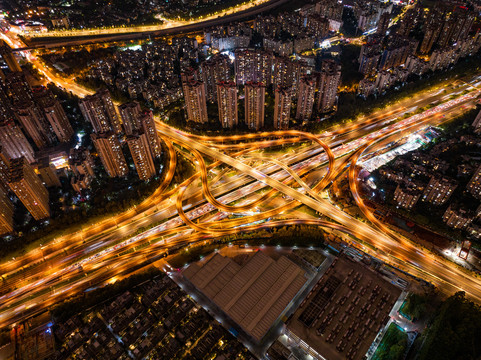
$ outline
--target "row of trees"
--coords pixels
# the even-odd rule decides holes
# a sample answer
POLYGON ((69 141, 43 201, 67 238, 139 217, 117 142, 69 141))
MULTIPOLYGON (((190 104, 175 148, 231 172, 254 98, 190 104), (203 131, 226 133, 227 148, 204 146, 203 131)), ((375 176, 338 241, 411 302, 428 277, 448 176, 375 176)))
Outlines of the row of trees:
POLYGON ((319 247, 324 247, 325 232, 320 227, 299 225, 297 226, 287 226, 269 229, 263 229, 230 235, 225 236, 217 239, 207 245, 201 246, 195 246, 191 248, 186 248, 179 252, 168 260, 171 266, 178 269, 188 263, 199 260, 202 257, 211 253, 220 246, 227 243, 246 244, 253 246, 265 245, 268 246, 291 246, 308 247, 312 246, 319 247))

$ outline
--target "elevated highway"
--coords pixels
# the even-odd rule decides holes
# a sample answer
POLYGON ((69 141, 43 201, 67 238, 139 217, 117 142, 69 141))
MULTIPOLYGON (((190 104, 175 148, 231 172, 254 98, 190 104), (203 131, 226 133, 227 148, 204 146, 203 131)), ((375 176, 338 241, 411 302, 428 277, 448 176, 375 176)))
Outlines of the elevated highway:
POLYGON ((218 17, 204 20, 202 19, 182 24, 182 22, 172 22, 173 25, 142 26, 129 28, 121 28, 103 29, 84 31, 86 30, 76 30, 50 33, 48 32, 29 37, 25 34, 24 41, 27 46, 16 49, 13 51, 22 51, 43 48, 52 48, 66 46, 84 45, 104 42, 127 41, 141 39, 151 37, 158 37, 196 32, 212 26, 216 26, 246 19, 257 15, 263 12, 271 10, 289 1, 290 0, 270 0, 245 10, 226 15, 219 15, 218 17))

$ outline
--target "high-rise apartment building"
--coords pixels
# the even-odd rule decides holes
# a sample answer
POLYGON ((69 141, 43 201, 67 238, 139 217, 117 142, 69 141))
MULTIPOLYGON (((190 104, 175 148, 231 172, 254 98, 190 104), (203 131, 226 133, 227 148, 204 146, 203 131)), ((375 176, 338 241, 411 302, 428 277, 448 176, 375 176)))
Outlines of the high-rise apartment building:
POLYGON ((6 40, 0 40, 0 58, 2 59, 3 65, 1 68, 2 72, 4 71, 5 67, 11 72, 21 72, 22 70, 14 55, 13 56, 12 48, 4 41, 6 40))
POLYGON ((424 36, 419 50, 420 54, 428 54, 432 48, 442 28, 442 23, 436 22, 427 25, 425 30, 424 32, 424 36))
POLYGON ((147 135, 144 133, 139 133, 137 132, 127 137, 127 141, 135 166, 138 175, 141 180, 147 180, 155 176, 156 172, 155 167, 151 153, 150 149, 147 135))
POLYGON ((23 157, 25 157, 29 163, 33 163, 35 160, 34 153, 33 149, 18 125, 12 120, 7 120, 3 121, 0 121, 0 143, 3 149, 3 152, 8 158, 13 159, 23 157))
POLYGON ((13 219, 14 207, 12 203, 8 197, 6 191, 0 188, 0 235, 8 234, 13 231, 14 227, 13 226, 13 219))
POLYGON ((340 83, 341 77, 341 65, 334 60, 330 59, 322 61, 319 85, 318 97, 317 106, 317 110, 322 113, 328 113, 336 110, 337 106, 337 98, 338 88, 340 83))
POLYGON ((194 81, 198 81, 200 80, 200 76, 198 70, 191 67, 188 68, 183 70, 180 75, 181 75, 181 84, 182 84, 194 81))
POLYGON ((378 22, 376 33, 383 36, 386 35, 390 22, 391 18, 391 16, 390 12, 384 12, 380 17, 379 21, 378 22))
POLYGON ((39 149, 43 149, 54 144, 56 140, 55 136, 47 120, 40 109, 31 101, 26 102, 18 102, 15 107, 15 113, 19 122, 28 135, 39 149))
POLYGON ((444 17, 445 17, 442 29, 437 40, 437 45, 442 48, 455 43, 466 38, 467 37, 476 17, 475 13, 463 6, 456 6, 454 10, 450 8, 445 12, 444 17))
POLYGON ((316 77, 312 76, 306 76, 302 78, 299 84, 297 104, 296 117, 297 120, 307 121, 311 119, 312 115, 315 97, 316 83, 316 77))
POLYGON ((235 76, 237 85, 243 85, 247 82, 256 82, 268 85, 272 83, 272 68, 274 60, 274 56, 272 53, 257 49, 258 50, 246 49, 239 49, 235 51, 235 76))
POLYGON ((37 172, 45 186, 48 188, 51 187, 61 187, 61 183, 59 178, 57 174, 56 168, 52 165, 48 158, 44 158, 37 162, 37 172))
POLYGON ((57 138, 61 142, 68 142, 74 136, 74 131, 66 114, 63 108, 58 100, 51 91, 43 87, 39 89, 35 89, 34 93, 35 101, 39 107, 43 112, 44 115, 54 132, 57 138))
POLYGON ((274 61, 273 82, 274 88, 280 87, 286 87, 291 88, 293 96, 297 95, 296 94, 298 83, 302 77, 306 75, 310 72, 310 68, 305 61, 294 61, 286 57, 276 57, 274 61))
POLYGON ((217 99, 219 115, 219 120, 223 128, 231 128, 238 125, 238 109, 237 92, 237 88, 234 82, 221 82, 217 84, 217 99))
POLYGON ((308 31, 313 36, 319 39, 327 36, 329 32, 329 20, 326 18, 318 14, 309 14, 304 20, 304 26, 308 31))
POLYGON ((205 90, 205 86, 203 82, 197 81, 192 81, 183 84, 183 88, 188 121, 198 122, 199 123, 206 123, 208 120, 206 100, 205 90))
POLYGON ((280 57, 275 57, 274 61, 273 80, 273 86, 276 88, 280 86, 283 87, 291 87, 295 81, 294 67, 293 64, 295 63, 287 57, 282 57, 278 56, 280 57))
POLYGON ((140 121, 140 116, 142 111, 139 103, 136 101, 120 105, 119 108, 120 115, 122 119, 122 123, 124 128, 125 134, 130 135, 136 130, 140 129, 141 126, 140 121))
POLYGON ((249 129, 254 130, 258 130, 264 126, 265 106, 265 86, 263 83, 255 82, 247 82, 245 86, 245 122, 249 129))
POLYGON ((142 130, 146 135, 148 139, 149 144, 151 153, 153 158, 157 158, 161 156, 162 152, 162 148, 156 127, 155 128, 155 123, 152 111, 148 110, 143 112, 140 117, 140 121, 142 130))
POLYGON ((11 102, 14 106, 18 102, 28 102, 33 100, 33 95, 32 90, 25 76, 22 72, 13 72, 6 75, 6 79, 5 82, 7 94, 11 102))
POLYGON ((417 9, 413 7, 409 9, 405 12, 403 17, 397 23, 397 27, 395 33, 396 35, 401 36, 409 36, 410 33, 412 29, 416 23, 416 17, 420 15, 419 14, 418 9, 417 9))
POLYGON ((282 87, 278 87, 275 91, 274 119, 274 128, 278 130, 284 130, 288 129, 289 125, 290 116, 292 101, 292 96, 290 88, 282 87))
POLYGON ((49 195, 47 190, 39 178, 30 164, 23 158, 12 159, 10 163, 9 184, 10 188, 20 200, 34 218, 38 220, 46 218, 50 216, 49 199, 49 195))
POLYGON ((8 98, 6 93, 0 87, 0 121, 2 121, 14 118, 14 115, 11 108, 11 104, 9 98, 8 98))
POLYGON ((215 55, 201 64, 202 77, 206 87, 206 92, 207 100, 212 102, 217 100, 217 84, 221 82, 228 82, 230 79, 230 65, 228 56, 224 55, 215 55))
POLYGON ((121 133, 122 129, 120 116, 108 90, 104 89, 99 91, 93 95, 87 96, 79 101, 79 106, 84 117, 91 122, 93 128, 96 133, 103 133, 111 131, 117 134, 121 133))
POLYGON ((442 2, 430 8, 425 23, 424 35, 419 52, 422 54, 428 54, 436 43, 441 48, 455 43, 466 38, 468 35, 474 22, 476 15, 473 11, 462 5, 451 2, 442 2))
POLYGON ((382 49, 380 40, 382 39, 378 36, 372 38, 368 38, 367 43, 362 45, 360 53, 358 60, 360 65, 358 70, 365 75, 370 75, 376 73, 378 63, 381 56, 381 51, 382 49))
POLYGON ((436 6, 429 9, 424 25, 424 36, 420 46, 419 52, 422 54, 428 54, 437 40, 441 32, 444 25, 445 13, 445 8, 441 3, 436 6))
POLYGON ((128 171, 128 167, 122 151, 121 145, 115 133, 111 132, 107 132, 105 133, 91 134, 92 140, 104 167, 109 176, 114 177, 119 177, 127 175, 128 171))
POLYGON ((437 43, 441 48, 448 46, 450 40, 456 24, 456 20, 452 15, 450 18, 446 20, 442 26, 437 43))
POLYGON ((3 155, 1 144, 0 147, 0 190, 7 192, 9 189, 8 183, 9 171, 10 162, 8 157, 4 154, 3 155))
POLYGON ((384 49, 381 55, 378 67, 381 70, 385 70, 401 65, 405 64, 408 57, 413 51, 413 47, 411 42, 405 39, 394 37, 396 38, 391 38, 391 40, 384 49))

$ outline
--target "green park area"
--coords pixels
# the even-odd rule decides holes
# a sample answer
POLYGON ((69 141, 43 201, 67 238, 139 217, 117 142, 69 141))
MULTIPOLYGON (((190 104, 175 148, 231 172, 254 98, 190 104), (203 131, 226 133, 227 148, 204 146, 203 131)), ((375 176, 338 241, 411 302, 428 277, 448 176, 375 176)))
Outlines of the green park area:
POLYGON ((415 321, 422 318, 425 313, 427 309, 427 305, 428 297, 424 296, 414 293, 410 293, 404 302, 401 306, 399 311, 401 315, 411 321, 415 321))
POLYGON ((375 360, 403 360, 408 344, 408 336, 400 327, 393 323, 391 323, 386 332, 372 359, 375 360))

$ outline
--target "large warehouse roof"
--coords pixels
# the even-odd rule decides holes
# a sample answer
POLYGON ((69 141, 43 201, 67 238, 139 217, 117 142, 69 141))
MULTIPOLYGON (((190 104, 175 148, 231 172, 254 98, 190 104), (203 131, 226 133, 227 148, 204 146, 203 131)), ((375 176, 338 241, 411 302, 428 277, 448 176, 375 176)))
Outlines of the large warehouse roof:
POLYGON ((304 270, 284 256, 274 260, 258 250, 242 267, 231 259, 218 254, 214 255, 209 261, 202 266, 196 263, 192 264, 184 271, 183 275, 256 340, 261 340, 275 320, 280 316, 291 301, 307 281, 304 270))

